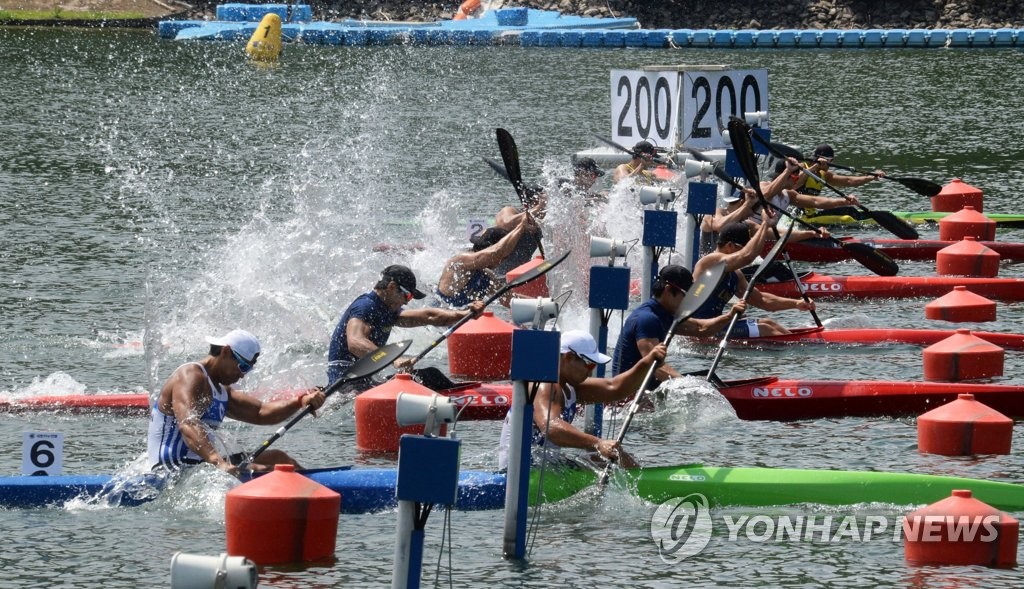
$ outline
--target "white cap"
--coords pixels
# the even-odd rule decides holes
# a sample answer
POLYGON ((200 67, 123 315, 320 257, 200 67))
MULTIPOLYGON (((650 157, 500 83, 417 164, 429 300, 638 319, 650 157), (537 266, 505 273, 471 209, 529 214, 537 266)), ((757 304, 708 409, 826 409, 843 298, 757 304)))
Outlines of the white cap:
POLYGON ((214 337, 210 336, 206 337, 206 341, 211 345, 224 346, 228 346, 235 352, 248 362, 254 363, 261 350, 259 341, 250 332, 240 329, 236 329, 220 337, 214 337))
POLYGON ((573 352, 597 364, 606 364, 612 359, 598 350, 596 342, 589 332, 579 330, 562 332, 560 338, 560 353, 564 353, 573 352))

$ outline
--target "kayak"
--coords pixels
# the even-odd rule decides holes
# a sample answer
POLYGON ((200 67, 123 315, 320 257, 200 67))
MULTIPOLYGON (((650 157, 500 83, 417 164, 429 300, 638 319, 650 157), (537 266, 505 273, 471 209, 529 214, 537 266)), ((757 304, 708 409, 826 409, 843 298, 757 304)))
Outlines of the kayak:
POLYGON ((980 402, 1010 418, 1024 418, 1024 385, 904 381, 781 379, 774 376, 719 382, 717 388, 730 403, 740 419, 785 421, 792 420, 839 417, 894 417, 917 416, 937 407, 957 399, 959 394, 970 393, 980 402))
MULTIPOLYGON (((147 414, 149 410, 149 396, 144 393, 127 393, 123 394, 98 394, 48 395, 8 398, 0 397, 0 412, 43 411, 93 412, 106 412, 122 414, 147 414)), ((503 420, 510 406, 513 386, 509 383, 493 383, 474 382, 438 392, 456 398, 456 405, 465 406, 459 420, 503 420)), ((303 390, 289 390, 273 393, 272 400, 292 398, 303 390)))
MULTIPOLYGON (((835 328, 824 326, 792 329, 790 334, 747 338, 729 338, 729 345, 748 346, 754 347, 764 345, 827 344, 868 345, 893 343, 926 346, 931 345, 956 334, 957 330, 946 329, 878 328, 835 328)), ((1024 350, 1024 334, 1012 334, 978 331, 970 331, 973 335, 1005 349, 1024 350)), ((718 338, 690 338, 701 343, 719 344, 718 338)))
MULTIPOLYGON (((713 506, 763 506, 807 503, 834 505, 877 503, 900 505, 928 504, 950 496, 953 489, 970 489, 975 497, 997 508, 1012 511, 1024 511, 1024 486, 1011 483, 921 474, 754 467, 708 467, 698 464, 644 468, 620 472, 613 480, 645 500, 656 503, 697 493, 703 494, 713 506)), ((397 504, 395 490, 398 474, 396 469, 341 467, 299 471, 310 478, 342 495, 341 509, 342 513, 368 513, 393 510, 397 504)), ((11 508, 59 507, 69 500, 98 494, 113 487, 114 478, 107 475, 63 475, 31 477, 0 477, 0 506, 11 508)), ((456 508, 463 510, 503 510, 505 497, 505 474, 477 471, 464 471, 459 474, 456 508)), ((544 473, 543 503, 564 500, 595 484, 598 474, 592 470, 548 468, 544 473)), ((155 495, 114 494, 112 506, 134 506, 153 499, 155 495)), ((535 503, 539 473, 534 469, 531 473, 530 504, 535 503)))
MULTIPOLYGON (((809 215, 804 215, 802 219, 810 223, 819 225, 875 224, 874 220, 861 211, 855 209, 849 213, 837 214, 830 211, 823 211, 809 215)), ((907 212, 893 211, 892 214, 901 219, 915 224, 936 223, 952 213, 946 212, 907 212)), ((1024 228, 1024 214, 986 213, 982 213, 997 224, 997 228, 1024 228)))
MULTIPOLYGON (((944 276, 829 276, 812 272, 801 279, 806 295, 817 298, 889 298, 938 297, 949 293, 956 286, 964 286, 973 293, 989 298, 1011 301, 1024 300, 1024 279, 1016 278, 944 276)), ((799 297, 800 293, 795 281, 788 281, 759 283, 757 287, 760 291, 792 298, 799 297)))
MULTIPOLYGON (((875 249, 893 259, 917 261, 935 261, 940 250, 959 242, 956 241, 932 240, 862 239, 850 237, 843 237, 838 240, 847 244, 861 244, 875 249)), ((832 240, 813 238, 806 240, 787 244, 786 251, 793 260, 812 262, 835 262, 854 259, 849 250, 832 240)), ((980 241, 979 244, 999 254, 1001 260, 1024 261, 1024 243, 999 242, 995 241, 980 241)), ((765 241, 765 254, 774 244, 774 240, 765 241)))

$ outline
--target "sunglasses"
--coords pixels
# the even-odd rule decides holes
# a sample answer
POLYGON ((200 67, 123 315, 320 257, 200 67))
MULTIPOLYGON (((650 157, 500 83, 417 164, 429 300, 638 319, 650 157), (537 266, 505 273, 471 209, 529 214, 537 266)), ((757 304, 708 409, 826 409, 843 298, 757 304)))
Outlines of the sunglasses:
POLYGON ((684 289, 676 284, 672 282, 665 280, 665 284, 674 288, 678 291, 682 293, 686 293, 686 289, 684 289))
POLYGON ((249 361, 233 350, 231 350, 231 353, 238 365, 240 372, 244 375, 248 373, 253 370, 256 360, 249 361))
POLYGON ((413 294, 405 288, 400 285, 396 281, 396 285, 405 298, 406 302, 410 302, 413 298, 413 294))
POLYGON ((581 355, 570 348, 570 352, 574 355, 573 356, 585 364, 588 370, 593 370, 597 365, 597 363, 590 360, 581 355))

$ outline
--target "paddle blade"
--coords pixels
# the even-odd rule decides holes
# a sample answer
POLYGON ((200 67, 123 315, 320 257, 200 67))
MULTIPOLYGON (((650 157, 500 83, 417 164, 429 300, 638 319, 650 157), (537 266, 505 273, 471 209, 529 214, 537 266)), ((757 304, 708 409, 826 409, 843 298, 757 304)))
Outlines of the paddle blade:
POLYGON ((719 262, 704 271, 697 277, 678 308, 676 322, 684 321, 693 315, 710 297, 722 279, 726 270, 726 262, 719 262))
POLYGON ((393 363, 408 349, 413 340, 404 340, 383 346, 365 355, 351 366, 346 374, 330 385, 325 391, 325 395, 329 395, 335 392, 345 384, 352 380, 371 376, 393 363))
POLYGON ((495 173, 506 180, 510 180, 509 175, 504 165, 491 158, 483 157, 483 161, 487 163, 492 169, 495 173))
POLYGON ((942 189, 941 185, 925 179, 915 178, 904 178, 883 176, 883 178, 887 178, 897 182, 923 196, 933 197, 937 195, 942 189))
POLYGON ((911 226, 897 217, 891 211, 878 211, 872 210, 868 212, 868 216, 877 222, 877 224, 889 231, 899 238, 911 240, 920 238, 919 233, 911 226))
POLYGON ((525 190, 523 184, 518 151, 515 141, 509 132, 502 128, 496 128, 496 134, 497 140, 504 165, 507 172, 507 177, 512 184, 524 207, 527 207, 525 190))
POLYGON ((798 160, 803 160, 804 158, 801 152, 795 148, 782 143, 772 142, 765 143, 764 141, 761 141, 767 148, 771 154, 777 158, 793 157, 798 160))
POLYGON ((841 247, 849 252, 854 259, 873 272, 881 276, 893 276, 897 275, 899 271, 899 267, 894 260, 886 254, 869 245, 861 243, 849 243, 837 240, 841 247))

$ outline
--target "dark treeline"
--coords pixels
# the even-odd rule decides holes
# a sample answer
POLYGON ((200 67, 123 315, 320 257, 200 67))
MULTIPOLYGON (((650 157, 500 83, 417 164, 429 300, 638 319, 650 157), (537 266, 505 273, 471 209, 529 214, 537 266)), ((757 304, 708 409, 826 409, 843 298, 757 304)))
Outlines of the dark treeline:
MULTIPOLYGON (((782 0, 778 3, 759 0, 551 0, 545 2, 525 1, 521 2, 505 1, 504 6, 522 6, 560 11, 565 14, 592 16, 629 16, 637 18, 644 28, 752 28, 761 29, 784 28, 941 28, 1024 27, 1024 0, 782 0)), ((348 18, 379 20, 431 20, 452 18, 461 2, 436 2, 416 0, 309 0, 317 20, 334 20, 348 18)), ((198 12, 212 14, 218 2, 193 2, 198 12)))

